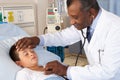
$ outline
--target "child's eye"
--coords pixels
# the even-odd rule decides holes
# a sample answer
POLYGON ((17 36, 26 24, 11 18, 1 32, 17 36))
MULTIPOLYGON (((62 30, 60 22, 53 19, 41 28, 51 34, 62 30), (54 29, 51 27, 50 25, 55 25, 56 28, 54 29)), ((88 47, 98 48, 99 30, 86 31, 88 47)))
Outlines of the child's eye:
POLYGON ((34 50, 32 49, 30 49, 30 52, 34 52, 34 50))
POLYGON ((26 52, 24 52, 24 56, 27 56, 29 54, 26 52))

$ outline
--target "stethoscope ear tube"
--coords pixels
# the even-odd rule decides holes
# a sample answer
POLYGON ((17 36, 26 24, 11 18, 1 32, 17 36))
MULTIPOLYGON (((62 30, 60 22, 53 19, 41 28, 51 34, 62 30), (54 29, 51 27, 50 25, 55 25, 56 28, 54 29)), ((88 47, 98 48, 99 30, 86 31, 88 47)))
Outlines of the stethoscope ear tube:
POLYGON ((83 30, 81 30, 82 35, 84 39, 84 41, 82 45, 80 45, 80 51, 77 56, 76 59, 75 66, 77 66, 77 64, 79 56, 82 52, 83 48, 85 44, 86 38, 83 33, 83 30))

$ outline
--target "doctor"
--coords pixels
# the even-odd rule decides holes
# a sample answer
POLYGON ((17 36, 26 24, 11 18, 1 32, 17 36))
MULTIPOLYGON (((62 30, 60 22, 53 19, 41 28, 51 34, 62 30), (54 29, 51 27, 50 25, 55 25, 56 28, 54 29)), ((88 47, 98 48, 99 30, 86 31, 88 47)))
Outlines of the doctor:
POLYGON ((99 6, 96 0, 67 0, 67 5, 68 13, 70 17, 70 22, 72 25, 72 26, 54 34, 50 34, 42 35, 39 37, 26 37, 18 41, 17 46, 18 50, 21 49, 28 47, 32 48, 39 44, 39 45, 46 46, 63 46, 70 45, 80 40, 82 40, 83 44, 85 43, 84 48, 87 59, 89 63, 89 64, 84 67, 78 66, 66 66, 62 64, 57 61, 55 61, 47 63, 45 69, 46 69, 45 73, 48 74, 55 73, 59 75, 66 76, 67 76, 68 79, 73 80, 120 80, 120 18, 117 16, 113 14, 108 12, 99 6), (89 38, 88 40, 86 34, 89 29, 89 38))

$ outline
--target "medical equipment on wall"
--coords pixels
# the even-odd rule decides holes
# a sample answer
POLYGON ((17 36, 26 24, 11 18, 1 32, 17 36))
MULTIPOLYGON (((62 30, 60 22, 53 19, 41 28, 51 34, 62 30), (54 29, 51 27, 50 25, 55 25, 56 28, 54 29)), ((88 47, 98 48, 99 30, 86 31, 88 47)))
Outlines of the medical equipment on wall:
POLYGON ((60 31, 62 28, 62 24, 63 22, 62 15, 61 15, 63 11, 64 13, 64 8, 63 10, 64 4, 64 0, 48 0, 48 7, 46 11, 46 18, 47 32, 49 33, 53 33, 57 31, 60 31))
MULTIPOLYGON (((62 9, 64 6, 64 0, 48 0, 48 8, 46 10, 46 23, 47 27, 45 27, 44 32, 44 34, 46 29, 47 31, 47 33, 53 33, 61 30, 63 26, 63 23, 62 14, 64 11, 64 9, 62 9)), ((64 47, 60 46, 57 47, 55 46, 48 47, 47 45, 46 49, 49 51, 54 53, 59 56, 62 62, 64 61, 64 47)))
POLYGON ((2 22, 2 15, 1 6, 0 9, 0 22, 2 22))
POLYGON ((35 30, 36 26, 35 15, 35 9, 34 11, 35 8, 33 4, 13 4, 15 5, 11 4, 6 4, 8 3, 4 4, 0 4, 0 21, 5 22, 11 23, 19 26, 29 33, 31 35, 36 35, 37 33, 36 28, 35 30))
POLYGON ((7 22, 9 22, 17 24, 22 23, 30 22, 34 22, 34 10, 32 5, 10 5, 6 6, 1 6, 3 12, 1 13, 3 13, 3 17, 6 17, 6 19, 2 21, 7 22))

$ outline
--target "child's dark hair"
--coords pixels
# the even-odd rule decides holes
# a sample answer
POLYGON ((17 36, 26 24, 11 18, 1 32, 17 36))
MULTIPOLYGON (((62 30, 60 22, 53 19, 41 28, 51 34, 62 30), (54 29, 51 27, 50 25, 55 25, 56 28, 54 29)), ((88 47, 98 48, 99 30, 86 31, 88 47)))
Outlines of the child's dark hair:
POLYGON ((14 62, 16 61, 20 61, 19 57, 19 53, 18 55, 17 51, 15 43, 10 49, 9 54, 11 58, 14 62))

